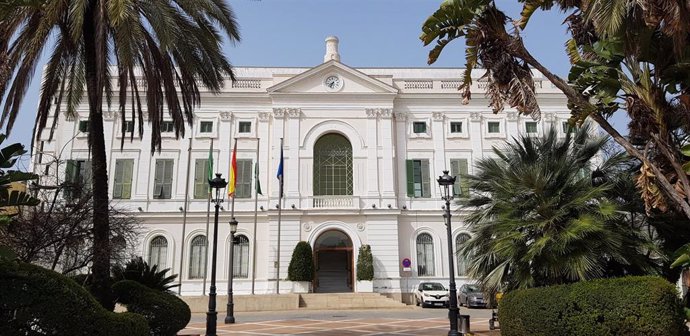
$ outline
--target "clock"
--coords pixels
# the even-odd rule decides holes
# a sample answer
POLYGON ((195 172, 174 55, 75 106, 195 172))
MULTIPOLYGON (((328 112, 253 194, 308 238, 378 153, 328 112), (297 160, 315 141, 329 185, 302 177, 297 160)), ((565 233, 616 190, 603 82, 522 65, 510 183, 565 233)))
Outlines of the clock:
POLYGON ((330 91, 336 91, 341 89, 343 84, 342 80, 339 76, 335 75, 331 75, 327 77, 326 77, 324 81, 324 84, 326 88, 330 91))

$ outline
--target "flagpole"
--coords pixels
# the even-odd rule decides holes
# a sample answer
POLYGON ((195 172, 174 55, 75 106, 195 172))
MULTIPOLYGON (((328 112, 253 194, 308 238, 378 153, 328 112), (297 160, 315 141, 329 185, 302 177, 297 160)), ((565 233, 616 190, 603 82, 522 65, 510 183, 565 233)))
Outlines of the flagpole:
POLYGON ((254 215, 253 236, 253 240, 252 245, 253 249, 252 264, 252 279, 251 294, 254 295, 255 293, 255 284, 256 276, 255 278, 256 264, 256 237, 257 233, 258 207, 258 198, 259 192, 258 177, 259 179, 258 169, 260 141, 260 138, 257 137, 256 157, 255 174, 255 200, 254 215))
MULTIPOLYGON (((191 158, 192 144, 192 137, 189 138, 188 153, 187 170, 185 192, 185 199, 183 209, 182 237, 182 242, 184 242, 186 232, 187 212, 188 203, 189 187, 191 158)), ((181 246, 181 254, 179 266, 179 278, 178 295, 181 295, 182 279, 182 272, 184 256, 184 248, 185 244, 183 243, 181 246)))
POLYGON ((278 219, 278 225, 277 248, 277 263, 276 290, 276 294, 279 294, 280 278, 280 258, 281 250, 280 252, 281 242, 281 220, 282 208, 283 186, 284 177, 283 156, 283 138, 280 139, 281 160, 280 165, 279 186, 278 219))
MULTIPOLYGON (((210 224, 211 192, 211 188, 210 187, 207 194, 207 217, 205 234, 207 239, 207 252, 208 250, 209 225, 210 224)), ((204 271, 203 284, 202 295, 205 295, 206 284, 208 260, 208 253, 206 253, 206 257, 204 263, 204 271)), ((214 139, 212 137, 211 140, 210 151, 212 154, 213 148, 214 139)), ((207 163, 211 166, 212 161, 207 163)), ((209 166, 209 170, 213 168, 209 166)), ((213 157, 211 153, 211 158, 213 157)))

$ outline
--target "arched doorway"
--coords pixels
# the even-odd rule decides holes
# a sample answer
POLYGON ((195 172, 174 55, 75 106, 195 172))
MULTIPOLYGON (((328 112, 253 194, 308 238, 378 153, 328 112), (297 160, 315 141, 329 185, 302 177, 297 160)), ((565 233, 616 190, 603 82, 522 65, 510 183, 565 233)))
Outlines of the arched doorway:
POLYGON ((314 284, 314 291, 320 293, 328 293, 353 292, 353 274, 354 270, 353 259, 353 247, 352 242, 348 235, 338 230, 328 230, 319 235, 314 244, 314 249, 316 269, 316 274, 314 284))

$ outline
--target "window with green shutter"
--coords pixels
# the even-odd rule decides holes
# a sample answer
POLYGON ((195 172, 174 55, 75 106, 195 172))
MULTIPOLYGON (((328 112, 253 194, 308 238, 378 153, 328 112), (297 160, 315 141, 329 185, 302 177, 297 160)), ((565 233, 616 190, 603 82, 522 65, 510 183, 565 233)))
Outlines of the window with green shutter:
POLYGON ((83 192, 91 190, 91 161, 87 160, 66 160, 66 169, 64 189, 64 195, 66 200, 74 200, 82 197, 83 192))
POLYGON ((408 197, 421 198, 427 198, 431 196, 429 169, 429 160, 407 160, 406 164, 407 170, 407 193, 408 197))
POLYGON ((454 195, 456 197, 469 197, 469 184, 466 177, 468 173, 468 159, 451 159, 450 162, 451 170, 450 174, 456 177, 456 181, 453 187, 454 195))
POLYGON ((212 133, 213 131, 213 122, 209 121, 201 121, 200 124, 200 133, 212 133))
POLYGON ((172 121, 162 121, 161 124, 161 133, 169 133, 174 132, 174 126, 172 121))
POLYGON ((534 134, 538 133, 537 124, 537 122, 533 122, 525 122, 525 129, 526 133, 530 134, 534 134))
POLYGON ((413 132, 416 134, 426 133, 427 131, 427 126, 426 122, 413 122, 413 132))
POLYGON ((451 133, 457 134, 459 133, 463 133, 463 123, 461 122, 451 122, 450 125, 451 133))
POLYGON ((495 134, 500 133, 500 122, 488 122, 488 133, 493 134, 495 134))
POLYGON ((193 199, 205 199, 208 197, 209 187, 208 179, 209 159, 198 159, 195 161, 194 182, 194 192, 193 199))
POLYGON ((117 159, 115 163, 114 179, 113 188, 113 199, 131 199, 131 192, 133 173, 133 167, 134 159, 117 159))
POLYGON ((235 194, 237 198, 250 198, 252 189, 251 189, 253 173, 252 175, 252 159, 237 159, 237 173, 236 192, 235 194))
POLYGON ((79 120, 78 127, 79 131, 83 133, 88 133, 89 129, 89 121, 87 120, 81 120, 80 122, 79 120))
POLYGON ((172 190, 173 171, 174 159, 156 159, 155 170, 154 182, 153 199, 170 199, 172 190))

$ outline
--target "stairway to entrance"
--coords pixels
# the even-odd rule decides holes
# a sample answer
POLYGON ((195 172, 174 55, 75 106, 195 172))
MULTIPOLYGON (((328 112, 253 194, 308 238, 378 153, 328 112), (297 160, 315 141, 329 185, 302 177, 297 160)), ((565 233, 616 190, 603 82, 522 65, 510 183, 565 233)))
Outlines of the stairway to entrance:
POLYGON ((310 293, 308 294, 300 294, 299 305, 300 309, 359 309, 382 308, 408 308, 412 309, 413 307, 400 302, 377 293, 310 293))

